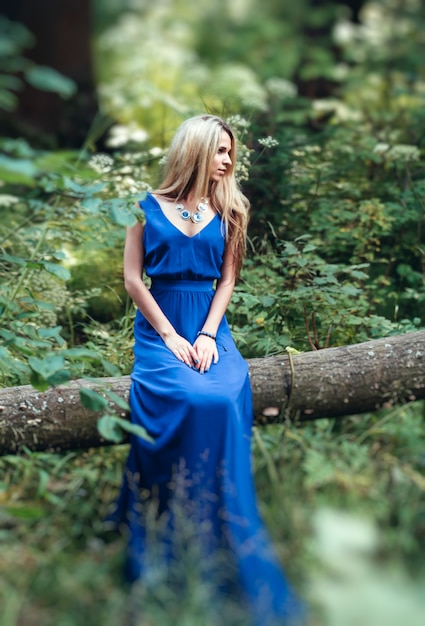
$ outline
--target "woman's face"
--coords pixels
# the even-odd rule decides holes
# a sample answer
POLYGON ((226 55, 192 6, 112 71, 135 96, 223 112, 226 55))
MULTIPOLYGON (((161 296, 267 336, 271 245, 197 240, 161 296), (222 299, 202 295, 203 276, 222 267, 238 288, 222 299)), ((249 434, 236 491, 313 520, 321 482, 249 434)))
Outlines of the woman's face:
POLYGON ((221 178, 225 176, 229 168, 232 164, 230 157, 230 153, 232 146, 231 138, 226 131, 222 130, 218 149, 211 163, 210 170, 210 181, 218 182, 221 178))

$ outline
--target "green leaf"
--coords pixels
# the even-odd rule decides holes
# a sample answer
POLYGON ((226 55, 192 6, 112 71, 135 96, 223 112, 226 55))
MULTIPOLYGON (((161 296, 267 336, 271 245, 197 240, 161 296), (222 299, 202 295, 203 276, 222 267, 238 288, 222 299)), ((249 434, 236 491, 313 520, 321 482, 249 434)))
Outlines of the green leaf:
POLYGON ((311 239, 312 236, 309 234, 305 233, 305 234, 299 236, 295 238, 295 241, 297 242, 301 241, 302 243, 303 241, 311 239))
MULTIPOLYGON (((36 298, 29 296, 25 296, 27 297, 22 297, 20 300, 21 303, 35 305, 44 310, 54 310, 55 308, 55 304, 43 302, 36 298)), ((25 317, 31 314, 29 314, 25 312, 25 317)))
POLYGON ((109 206, 109 211, 111 219, 117 224, 124 227, 130 227, 135 225, 138 221, 131 208, 131 203, 129 207, 126 200, 120 199, 115 199, 108 202, 109 206))
POLYGON ((5 507, 8 514, 16 518, 29 521, 33 520, 37 520, 46 516, 46 512, 43 508, 29 505, 30 506, 9 507, 5 507))
POLYGON ((46 471, 42 469, 39 469, 38 474, 39 481, 38 488, 36 494, 36 498, 44 497, 48 490, 47 487, 50 478, 50 474, 46 471))
POLYGON ((80 400, 84 407, 96 412, 103 410, 108 404, 108 400, 101 395, 97 392, 95 390, 84 387, 80 389, 80 400))
POLYGON ((18 77, 7 74, 0 74, 0 88, 9 89, 18 91, 23 87, 23 83, 18 77))
POLYGON ((0 89, 0 109, 10 112, 14 110, 18 104, 18 99, 15 94, 4 89, 0 89))
POLYGON ((31 259, 26 262, 26 267, 29 269, 38 270, 42 269, 43 265, 41 261, 36 261, 31 259))
POLYGON ((10 263, 16 264, 21 266, 25 266, 27 264, 27 260, 25 258, 13 256, 6 253, 0 255, 0 259, 4 259, 6 261, 10 263))
POLYGON ((102 204, 102 200, 100 198, 94 197, 86 197, 81 203, 82 207, 90 212, 95 213, 97 212, 102 204))
POLYGON ((7 138, 1 138, 0 143, 2 150, 7 153, 12 154, 16 157, 27 159, 33 159, 37 152, 30 146, 26 140, 21 137, 15 139, 7 138))
POLYGON ((66 358, 73 359, 94 359, 99 360, 99 354, 93 350, 88 349, 83 347, 76 347, 72 348, 66 349, 61 352, 66 358))
POLYGON ((155 443, 155 441, 147 432, 145 428, 139 425, 134 424, 128 421, 120 419, 121 418, 116 418, 119 423, 121 428, 129 432, 146 440, 151 443, 155 443))
POLYGON ((284 248, 284 252, 288 255, 297 255, 300 253, 299 252, 298 248, 291 243, 289 242, 285 242, 284 248))
POLYGON ((361 271, 354 270, 350 270, 349 272, 350 276, 357 279, 364 280, 368 278, 368 275, 365 273, 361 271))
POLYGON ((74 193, 81 196, 90 196, 103 190, 106 184, 101 182, 93 185, 81 185, 77 183, 70 178, 64 175, 63 181, 64 187, 68 189, 74 193))
POLYGON ((66 383, 70 381, 71 376, 69 371, 63 369, 59 371, 48 377, 47 381, 49 384, 49 386, 56 386, 61 385, 66 383))
POLYGON ((343 294, 355 296, 362 292, 361 291, 361 290, 351 285, 345 285, 340 287, 340 293, 345 293, 343 294))
POLYGON ((107 373, 111 376, 119 376, 121 373, 120 369, 116 366, 108 361, 102 358, 101 362, 102 366, 107 373))
POLYGON ((47 272, 64 281, 68 281, 71 276, 69 270, 58 264, 46 261, 42 261, 42 265, 47 272))
POLYGON ((49 389, 50 385, 48 381, 38 373, 34 371, 32 371, 30 377, 30 384, 36 389, 41 392, 43 392, 49 389))
POLYGON ((128 404, 122 397, 111 391, 107 389, 104 389, 104 392, 109 398, 111 400, 120 408, 128 412, 130 408, 128 404))
POLYGON ((38 328, 38 333, 41 338, 50 339, 55 339, 58 345, 62 345, 66 342, 61 335, 62 326, 55 326, 57 327, 42 328, 38 328))
POLYGON ((123 440, 124 436, 117 419, 113 416, 109 415, 104 415, 98 420, 97 427, 99 432, 102 437, 107 440, 119 443, 123 440))
POLYGON ((62 250, 58 250, 54 252, 53 251, 52 255, 55 259, 59 260, 63 260, 66 259, 66 255, 62 250))
POLYGON ((124 437, 124 431, 131 433, 144 439, 151 443, 155 443, 153 439, 148 434, 146 430, 142 426, 134 424, 117 416, 108 414, 104 414, 98 421, 97 427, 100 434, 104 439, 119 443, 123 441, 124 437))
POLYGON ((338 281, 336 277, 332 275, 328 274, 328 275, 322 277, 318 276, 314 278, 314 283, 317 285, 321 286, 333 284, 338 284, 338 281))
MULTIPOLYGON (((37 154, 35 161, 36 166, 42 171, 48 173, 52 172, 54 175, 61 174, 69 174, 70 171, 74 169, 75 164, 78 160, 78 154, 76 151, 68 150, 56 150, 37 154)), ((62 181, 60 179, 56 178, 59 185, 62 181)))
POLYGON ((67 99, 73 96, 77 92, 77 87, 74 81, 66 77, 52 68, 38 65, 40 66, 32 66, 25 71, 25 78, 34 88, 59 94, 62 98, 67 99))
POLYGON ((0 157, 0 167, 6 171, 15 172, 23 175, 30 176, 34 176, 38 173, 38 169, 35 166, 32 160, 28 159, 18 158, 13 158, 2 154, 0 157))
POLYGON ((324 292, 322 292, 322 295, 325 301, 327 301, 329 304, 334 305, 336 304, 336 300, 328 293, 324 292))
POLYGON ((268 307, 273 305, 275 301, 275 298, 270 296, 264 296, 260 297, 260 300, 263 305, 263 306, 268 307))
POLYGON ((61 354, 48 356, 42 359, 35 357, 31 357, 27 360, 32 370, 34 371, 44 378, 47 379, 54 374, 60 370, 64 368, 64 357, 61 354))

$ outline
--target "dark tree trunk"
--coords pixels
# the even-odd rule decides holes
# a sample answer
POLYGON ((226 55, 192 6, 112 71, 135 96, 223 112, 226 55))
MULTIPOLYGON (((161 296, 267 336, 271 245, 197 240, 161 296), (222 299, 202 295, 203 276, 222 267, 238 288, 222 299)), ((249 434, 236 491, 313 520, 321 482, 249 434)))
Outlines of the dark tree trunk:
MULTIPOLYGON (((319 25, 313 24, 307 20, 303 29, 303 33, 307 44, 306 48, 313 46, 329 50, 332 54, 336 63, 341 60, 341 53, 338 47, 333 40, 332 33, 337 15, 341 13, 341 5, 349 9, 346 13, 348 19, 355 23, 359 23, 361 11, 367 0, 309 0, 309 8, 314 9, 323 7, 328 10, 329 16, 326 22, 320 22, 319 25), (332 12, 329 10, 333 8, 332 12)), ((306 59, 302 59, 295 81, 299 89, 299 94, 311 99, 322 98, 326 98, 332 96, 339 85, 338 81, 333 81, 328 77, 322 76, 306 79, 301 78, 301 71, 306 59)))
POLYGON ((76 82, 78 90, 74 97, 66 101, 54 93, 38 90, 28 86, 19 94, 19 106, 13 114, 3 115, 0 120, 2 133, 6 135, 23 135, 39 145, 53 147, 57 146, 78 148, 82 146, 98 109, 92 56, 91 41, 92 26, 90 0, 0 0, 0 13, 12 21, 24 24, 37 40, 34 46, 26 52, 26 56, 39 65, 49 66, 76 82))
MULTIPOLYGON (((249 360, 254 406, 257 424, 264 424, 285 419, 309 420, 324 417, 337 417, 374 411, 378 409, 425 398, 425 330, 354 345, 321 350, 289 356, 279 356, 249 360)), ((79 399, 79 389, 84 386, 100 390, 108 388, 123 398, 127 398, 130 382, 129 377, 99 379, 96 383, 80 380, 74 381, 69 385, 51 389, 44 393, 37 392, 30 386, 0 389, 0 454, 14 452, 23 446, 36 450, 51 449, 56 450, 105 445, 97 431, 96 423, 98 416, 83 407, 79 399)))

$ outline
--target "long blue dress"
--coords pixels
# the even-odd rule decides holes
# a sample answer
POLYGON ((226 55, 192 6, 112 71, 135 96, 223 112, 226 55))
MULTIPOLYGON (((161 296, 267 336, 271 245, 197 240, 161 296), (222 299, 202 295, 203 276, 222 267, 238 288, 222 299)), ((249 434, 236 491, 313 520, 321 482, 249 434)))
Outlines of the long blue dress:
MULTIPOLYGON (((203 576, 226 594, 239 593, 249 608, 252 623, 262 626, 293 623, 303 615, 303 608, 287 583, 257 509, 251 464, 250 444, 253 419, 252 399, 247 364, 236 348, 226 318, 222 319, 217 334, 218 361, 204 375, 177 360, 141 313, 137 310, 134 329, 135 341, 130 402, 132 422, 144 426, 154 442, 133 435, 121 492, 112 519, 126 523, 129 539, 126 570, 129 581, 149 579, 160 564, 181 558, 183 545, 188 549, 198 545, 199 565, 203 576), (163 530, 154 539, 146 511, 154 499, 156 510, 156 525, 163 530)), ((168 220, 153 195, 149 194, 140 204, 146 216, 143 239, 145 272, 151 279, 151 293, 178 333, 193 343, 207 316, 214 293, 213 283, 220 275, 224 249, 223 225, 218 214, 190 238, 168 220)))

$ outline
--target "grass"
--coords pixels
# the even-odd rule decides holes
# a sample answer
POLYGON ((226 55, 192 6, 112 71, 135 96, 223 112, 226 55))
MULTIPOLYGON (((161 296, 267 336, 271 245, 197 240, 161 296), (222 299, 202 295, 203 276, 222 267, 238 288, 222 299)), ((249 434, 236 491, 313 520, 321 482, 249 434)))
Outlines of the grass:
MULTIPOLYGON (((425 480, 425 442, 423 404, 417 403, 377 414, 334 420, 321 420, 296 426, 287 423, 254 429, 253 460, 261 510, 291 581, 311 607, 309 626, 420 626, 424 612, 425 480)), ((67 453, 24 453, 0 458, 0 612, 2 626, 124 626, 130 622, 131 608, 143 608, 142 615, 130 623, 147 625, 210 626, 217 624, 217 615, 205 615, 205 589, 194 581, 184 604, 179 594, 164 585, 131 594, 121 580, 125 538, 107 533, 102 521, 117 493, 128 448, 124 445, 67 453)), ((238 618, 230 612, 219 621, 226 626, 236 626, 238 618)))

